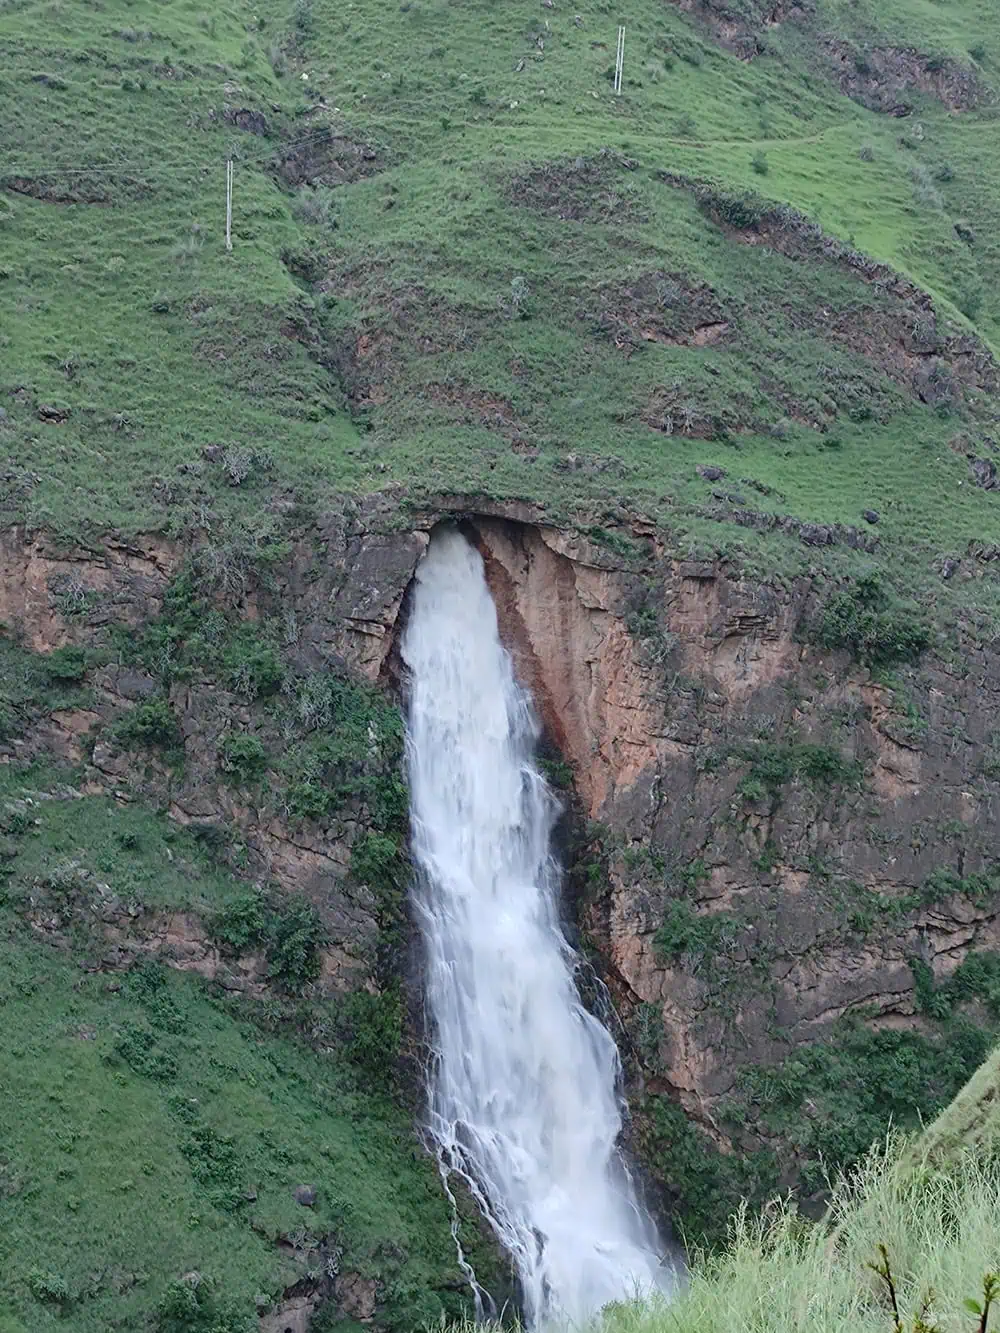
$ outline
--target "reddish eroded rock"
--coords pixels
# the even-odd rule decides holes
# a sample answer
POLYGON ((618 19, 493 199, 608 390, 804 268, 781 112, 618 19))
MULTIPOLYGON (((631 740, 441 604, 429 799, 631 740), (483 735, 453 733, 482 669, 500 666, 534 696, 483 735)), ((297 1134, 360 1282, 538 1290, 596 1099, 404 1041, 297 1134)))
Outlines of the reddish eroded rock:
POLYGON ((968 111, 993 98, 973 66, 913 48, 886 44, 866 44, 862 49, 839 37, 825 37, 818 42, 820 52, 843 92, 871 110, 896 115, 908 115, 913 108, 908 98, 914 93, 921 93, 937 100, 953 112, 968 111))
MULTIPOLYGON (((862 1010, 883 1026, 920 1026, 908 959, 918 956, 942 979, 972 950, 1000 946, 997 916, 990 899, 974 900, 961 884, 991 868, 1000 796, 996 765, 987 765, 1000 696, 1000 656, 963 630, 951 658, 928 652, 917 668, 900 668, 894 690, 848 659, 810 646, 806 628, 830 589, 813 578, 755 580, 716 560, 678 560, 655 527, 635 519, 584 531, 553 526, 538 507, 444 496, 401 524, 399 508, 386 496, 298 533, 272 594, 297 623, 296 659, 314 670, 333 660, 386 683, 399 680, 394 648, 412 574, 436 522, 460 520, 483 554, 503 636, 551 737, 571 766, 584 815, 608 829, 597 855, 604 872, 579 902, 580 923, 601 953, 608 981, 625 1020, 642 1004, 656 1007, 663 1027, 652 1085, 676 1098, 707 1125, 743 1066, 778 1060, 794 1042, 814 1040, 842 1015, 862 1010), (654 940, 674 897, 682 895, 698 918, 721 913, 739 921, 733 966, 765 958, 764 977, 720 1007, 709 974, 663 954, 654 940), (753 755, 810 746, 833 767, 831 781, 811 781, 791 769, 776 787, 753 786, 753 755), (905 907, 882 924, 847 929, 847 917, 893 901, 905 907), (906 907, 942 869, 956 884, 906 907)), ((249 847, 252 873, 306 893, 320 908, 330 936, 322 980, 331 987, 363 985, 378 932, 376 903, 348 874, 352 844, 364 831, 362 813, 317 824, 296 822, 219 782, 215 761, 220 735, 248 721, 247 702, 211 681, 174 685, 170 699, 185 739, 184 775, 176 779, 153 757, 138 765, 99 733, 119 711, 146 696, 143 674, 110 667, 95 672, 93 707, 48 718, 26 747, 68 754, 96 731, 87 789, 160 802, 181 822, 231 827, 249 847)), ((44 650, 97 632, 82 619, 62 617, 49 589, 51 575, 65 573, 68 558, 24 537, 19 553, 9 537, 1 552, 8 574, 1 596, 29 642, 44 650)), ((130 590, 124 613, 138 617, 137 588, 155 611, 168 575, 168 553, 138 544, 70 565, 87 587, 130 590)), ((171 918, 149 928, 150 948, 207 976, 220 964, 187 921, 171 918)), ((114 948, 133 948, 131 923, 109 924, 123 933, 114 948)), ((264 600, 254 592, 246 613, 260 615, 264 600)), ((233 983, 256 984, 252 971, 233 983)))
POLYGON ((27 646, 38 652, 48 652, 78 637, 77 620, 93 621, 99 606, 105 620, 111 618, 133 626, 157 614, 167 580, 179 567, 183 555, 178 545, 161 538, 140 538, 131 542, 107 541, 99 554, 92 549, 68 547, 41 533, 28 534, 20 528, 11 528, 0 534, 0 622, 22 635, 27 646), (79 609, 80 615, 66 615, 68 608, 79 609))
POLYGON ((933 902, 907 908, 890 926, 850 931, 837 894, 856 891, 877 901, 908 900, 942 868, 961 878, 989 871, 993 856, 990 826, 998 805, 997 783, 982 774, 982 747, 991 735, 1000 689, 1000 667, 983 647, 966 642, 961 670, 930 655, 906 677, 907 702, 841 655, 824 654, 802 642, 800 628, 816 608, 817 592, 809 580, 773 585, 742 578, 719 563, 675 561, 655 550, 624 561, 580 534, 480 517, 472 519, 498 609, 501 630, 550 734, 574 769, 585 814, 609 829, 608 880, 584 903, 582 925, 601 950, 612 989, 624 1015, 643 1004, 659 1007, 664 1027, 654 1087, 668 1091, 711 1129, 714 1106, 731 1090, 740 1067, 777 1060, 796 1042, 814 1040, 846 1013, 865 1010, 879 1026, 921 1027, 909 960, 922 956, 940 981, 950 975, 970 950, 1000 947, 998 908, 945 887, 933 902), (746 962, 754 952, 773 958, 766 984, 718 1012, 709 980, 663 958, 653 941, 677 885, 663 872, 644 877, 629 869, 629 853, 660 857, 668 866, 705 866, 690 903, 697 914, 730 913, 744 922, 746 962), (755 746, 810 746, 855 769, 860 781, 838 787, 792 777, 774 797, 750 801, 738 791, 755 746), (660 628, 653 646, 627 627, 639 588, 660 628), (729 750, 744 758, 713 766, 729 750))

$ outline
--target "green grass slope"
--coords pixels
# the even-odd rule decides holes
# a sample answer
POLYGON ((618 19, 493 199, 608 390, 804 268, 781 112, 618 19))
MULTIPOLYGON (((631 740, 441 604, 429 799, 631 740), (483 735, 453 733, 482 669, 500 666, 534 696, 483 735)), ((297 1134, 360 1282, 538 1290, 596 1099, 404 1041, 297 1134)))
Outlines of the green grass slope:
POLYGON ((935 1162, 946 1162, 962 1151, 967 1150, 987 1155, 993 1149, 1000 1134, 1000 1048, 997 1048, 982 1064, 975 1074, 947 1108, 927 1126, 915 1144, 914 1155, 918 1158, 926 1157, 935 1162))
MULTIPOLYGON (((116 945, 105 924, 125 915, 139 938, 152 934, 165 913, 183 911, 221 938, 246 921, 247 890, 212 863, 195 840, 160 817, 101 798, 81 797, 54 774, 7 772, 0 789, 0 1067, 4 1093, 0 1107, 0 1329, 7 1314, 14 1328, 140 1329, 166 1333, 245 1333, 290 1290, 329 1301, 340 1279, 374 1284, 380 1328, 409 1329, 464 1310, 467 1293, 451 1234, 451 1212, 434 1168, 392 1086, 391 1049, 371 1025, 372 1005, 303 999, 291 971, 263 996, 224 987, 153 962, 116 972, 107 960, 116 945), (185 1311, 183 1277, 201 1273, 202 1309, 185 1311), (301 1184, 316 1190, 309 1207, 294 1197, 301 1184)), ((477 1251, 475 1223, 463 1239, 477 1251)))
POLYGON ((736 1217, 727 1248, 717 1256, 695 1256, 688 1286, 669 1307, 634 1305, 611 1306, 601 1324, 616 1333, 637 1333, 667 1328, 678 1330, 742 1330, 759 1324, 775 1330, 814 1330, 818 1333, 847 1328, 883 1333, 894 1327, 977 1326, 985 1294, 990 1327, 988 1291, 996 1298, 996 1260, 1000 1237, 996 1162, 986 1163, 971 1153, 957 1154, 946 1170, 917 1172, 900 1169, 900 1142, 877 1146, 864 1164, 837 1187, 826 1223, 805 1225, 790 1207, 777 1205, 763 1218, 736 1217), (893 1298, 900 1323, 894 1324, 893 1298))
MULTIPOLYGON (((206 541, 238 521, 261 548, 279 537, 273 497, 321 507, 345 492, 379 488, 472 490, 539 500, 561 515, 585 506, 652 513, 683 543, 720 548, 795 570, 817 559, 793 537, 762 534, 733 519, 734 503, 812 523, 858 525, 866 507, 882 513, 877 555, 901 580, 953 601, 936 567, 994 529, 996 496, 977 485, 967 457, 990 457, 995 408, 988 347, 1000 339, 995 213, 1000 193, 992 89, 1000 32, 974 0, 947 7, 916 1, 860 10, 828 0, 767 31, 755 60, 742 60, 719 39, 718 5, 686 14, 673 5, 509 5, 303 1, 203 10, 197 3, 73 5, 11 3, 0 16, 0 104, 8 137, 0 173, 0 505, 8 517, 73 535, 155 528, 206 541), (824 54, 839 31, 863 54, 903 44, 924 55, 904 120, 873 111, 845 93, 824 54), (728 225, 676 179, 709 181, 725 197, 751 190, 792 208, 842 245, 799 252, 772 228, 728 225), (978 97, 958 114, 936 98, 926 67, 977 81, 978 97), (931 295, 937 318, 922 298, 844 260, 858 251, 896 268, 931 295), (739 482, 737 502, 713 496, 694 469, 723 464, 739 482), (224 249, 224 161, 235 156, 234 250, 224 249), (624 96, 610 89, 617 22, 628 28, 624 96), (202 450, 215 444, 225 466, 206 464, 202 450)), ((755 32, 758 5, 732 5, 733 22, 755 32)), ((837 549, 823 558, 852 567, 867 557, 837 549)))

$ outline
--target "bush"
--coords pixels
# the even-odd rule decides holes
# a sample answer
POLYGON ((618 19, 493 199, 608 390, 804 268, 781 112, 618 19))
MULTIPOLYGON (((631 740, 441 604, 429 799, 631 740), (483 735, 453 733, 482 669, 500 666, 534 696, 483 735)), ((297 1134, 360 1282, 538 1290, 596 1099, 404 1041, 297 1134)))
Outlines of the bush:
POLYGON ((759 151, 751 158, 751 167, 755 174, 762 176, 767 176, 769 169, 769 165, 766 155, 763 151, 759 151))
POLYGON ((258 737, 247 733, 229 733, 223 740, 219 748, 219 765, 223 772, 232 775, 242 782, 248 782, 260 776, 267 768, 267 751, 258 737))
POLYGON ((798 1047, 778 1066, 749 1068, 740 1074, 737 1087, 750 1119, 795 1144, 805 1189, 812 1191, 824 1189, 826 1169, 848 1169, 863 1158, 873 1142, 884 1136, 889 1123, 911 1128, 932 1117, 951 1101, 986 1056, 992 1043, 991 1034, 958 1016, 933 1038, 918 1032, 869 1029, 856 1018, 841 1019, 824 1039, 798 1047))
POLYGON ((823 648, 848 650, 857 662, 870 667, 883 667, 916 660, 930 643, 930 630, 918 620, 916 610, 899 603, 885 590, 877 574, 871 573, 858 578, 851 587, 837 593, 829 600, 812 628, 812 637, 823 648))
POLYGON ((333 189, 320 185, 316 187, 305 185, 300 188, 293 205, 294 216, 300 223, 326 230, 334 230, 338 226, 334 210, 335 196, 333 189))
POLYGON ((740 924, 734 917, 723 913, 700 914, 687 902, 681 899, 672 899, 668 905, 661 925, 654 935, 654 948, 660 957, 667 960, 676 960, 686 956, 690 958, 695 968, 711 954, 718 953, 733 944, 740 924))
POLYGON ((45 658, 43 668, 50 683, 77 683, 84 677, 87 667, 87 653, 83 648, 75 645, 66 645, 55 650, 45 658))
POLYGON ((71 1295, 69 1287, 65 1279, 59 1275, 53 1272, 34 1267, 27 1273, 27 1283, 34 1297, 39 1301, 57 1304, 62 1304, 69 1301, 71 1295))
POLYGON ((1000 954, 989 951, 970 952, 952 975, 940 985, 936 985, 932 969, 922 960, 915 958, 910 961, 918 1009, 938 1020, 948 1019, 957 1006, 974 1001, 981 1003, 993 1020, 1000 1021, 1000 954))
POLYGON ((339 804, 336 794, 312 778, 290 783, 286 790, 285 797, 289 812, 294 816, 316 820, 321 819, 339 804))
POLYGON ((293 22, 297 39, 306 40, 312 37, 315 31, 315 18, 313 10, 312 0, 296 0, 293 15, 293 22))
POLYGON ((266 941, 270 910, 266 896, 258 890, 249 890, 231 899, 210 922, 209 931, 214 941, 225 951, 237 957, 244 956, 266 941))
POLYGON ((160 696, 137 706, 129 711, 114 724, 113 733, 118 743, 126 747, 132 745, 169 747, 180 743, 181 737, 178 725, 167 698, 160 696))
POLYGON ((290 993, 297 993, 319 976, 321 968, 320 950, 325 941, 325 932, 315 907, 306 900, 271 897, 258 890, 243 893, 230 900, 210 923, 209 930, 212 937, 224 951, 238 957, 256 950, 264 951, 268 966, 267 975, 279 988, 290 993))
POLYGON ((224 655, 224 664, 229 674, 229 683, 234 690, 251 700, 272 695, 280 688, 284 675, 284 667, 276 650, 266 642, 248 642, 245 635, 227 649, 224 655))
POLYGON ((228 484, 233 487, 239 487, 256 473, 272 471, 274 464, 273 458, 267 450, 235 443, 226 448, 222 461, 223 470, 228 484))
POLYGON ((373 1078, 383 1081, 391 1074, 397 1061, 402 1040, 403 1009, 398 990, 392 989, 378 995, 373 995, 365 991, 355 991, 345 996, 340 1004, 338 1016, 343 1025, 347 1056, 373 1078))
POLYGON ((921 206, 935 210, 940 210, 943 206, 942 198, 935 186, 930 171, 921 163, 912 168, 910 173, 916 198, 921 206))
POLYGON ((115 642, 123 661, 141 665, 159 677, 165 688, 175 679, 188 679, 195 665, 203 667, 217 660, 218 642, 225 625, 200 594, 194 572, 189 568, 174 578, 165 590, 160 616, 143 626, 139 633, 116 627, 115 642))
POLYGON ((359 882, 384 892, 397 888, 405 867, 404 857, 396 841, 389 836, 369 833, 355 843, 351 852, 351 873, 359 882))
POLYGON ((158 1031, 177 1034, 184 1031, 187 1025, 187 1018, 174 997, 175 993, 168 979, 165 966, 151 959, 135 965, 128 973, 124 989, 128 996, 142 1007, 152 1027, 158 1031))
POLYGON ((744 1199, 751 1208, 759 1207, 778 1184, 778 1169, 773 1154, 767 1151, 744 1154, 723 1154, 704 1131, 690 1122, 680 1107, 660 1095, 651 1098, 644 1126, 643 1138, 646 1158, 673 1197, 671 1212, 672 1221, 690 1245, 716 1245, 725 1240, 730 1217, 744 1199))
POLYGON ((828 785, 858 782, 862 775, 862 769, 856 762, 844 760, 838 751, 830 747, 815 744, 783 745, 767 742, 753 742, 738 746, 730 753, 749 762, 749 770, 738 788, 740 794, 747 799, 755 801, 776 793, 795 776, 799 776, 814 784, 828 785))
POLYGON ((285 904, 273 915, 267 944, 268 976, 282 989, 296 994, 319 976, 321 969, 320 948, 325 941, 325 933, 315 908, 309 903, 304 900, 293 904, 285 904))
POLYGON ((794 747, 793 758, 796 771, 811 782, 829 785, 855 780, 860 776, 859 765, 844 760, 839 752, 829 747, 816 745, 802 745, 794 747))
POLYGON ((156 1307, 156 1333, 256 1333, 259 1323, 251 1302, 226 1299, 218 1293, 212 1281, 196 1271, 169 1283, 156 1307))
POLYGON ((179 1067, 173 1054, 159 1045, 159 1038, 154 1031, 134 1023, 124 1023, 114 1043, 114 1054, 139 1076, 162 1082, 170 1082, 177 1077, 179 1067))
POLYGON ((363 800, 367 807, 370 826, 379 831, 394 831, 406 826, 409 798, 399 770, 403 747, 403 729, 401 713, 375 689, 326 673, 301 679, 294 697, 295 725, 309 735, 287 755, 286 766, 291 779, 284 795, 289 812, 301 818, 320 819, 349 802, 363 800))

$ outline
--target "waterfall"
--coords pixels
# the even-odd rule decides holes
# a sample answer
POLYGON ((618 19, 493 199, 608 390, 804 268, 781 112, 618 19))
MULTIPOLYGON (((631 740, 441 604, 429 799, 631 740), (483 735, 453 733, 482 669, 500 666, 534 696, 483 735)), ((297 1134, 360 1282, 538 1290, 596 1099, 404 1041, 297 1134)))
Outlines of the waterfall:
POLYGON ((446 1178, 452 1170, 465 1178, 498 1238, 515 1262, 528 1326, 554 1321, 580 1323, 611 1301, 666 1287, 668 1270, 659 1264, 656 1231, 638 1203, 616 1144, 621 1127, 620 1062, 612 1035, 582 1005, 572 977, 576 958, 561 930, 558 909, 559 871, 549 841, 559 807, 532 758, 540 729, 529 697, 514 678, 478 553, 455 529, 436 532, 419 567, 401 654, 408 671, 408 754, 416 883, 415 904, 426 947, 426 994, 433 1030, 433 1056, 429 1073, 429 1130, 446 1178))

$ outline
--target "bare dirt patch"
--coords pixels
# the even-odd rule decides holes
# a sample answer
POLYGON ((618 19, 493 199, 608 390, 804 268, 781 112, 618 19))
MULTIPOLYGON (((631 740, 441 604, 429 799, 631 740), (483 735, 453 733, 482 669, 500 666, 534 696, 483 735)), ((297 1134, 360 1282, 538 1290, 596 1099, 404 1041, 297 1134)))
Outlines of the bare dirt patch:
POLYGON ((761 34, 787 21, 802 20, 814 12, 815 5, 809 0, 751 0, 750 4, 727 3, 727 0, 670 0, 679 8, 700 20, 719 44, 742 59, 751 60, 766 50, 766 40, 761 34))
POLYGON ((745 412, 735 405, 720 406, 716 403, 709 408, 699 401, 687 385, 675 384, 657 386, 638 415, 647 426, 667 436, 681 436, 694 439, 724 439, 733 434, 745 432, 755 427, 749 407, 745 412))
POLYGON ((462 424, 483 426, 509 439, 516 453, 534 454, 535 450, 531 444, 527 425, 519 419, 512 404, 501 396, 460 383, 434 383, 427 386, 426 391, 433 401, 447 407, 462 424))
POLYGON ((810 32, 820 66, 835 79, 844 95, 876 112, 906 117, 913 109, 910 97, 917 92, 934 98, 953 111, 966 111, 997 99, 973 66, 917 48, 875 43, 860 45, 840 35, 816 31, 816 0, 701 0, 669 0, 697 21, 721 47, 748 61, 768 50, 767 32, 789 21, 810 32))
POLYGON ((139 177, 127 174, 88 175, 84 170, 70 175, 42 175, 34 176, 12 175, 0 176, 0 187, 43 202, 63 205, 78 204, 110 205, 125 200, 138 200, 150 197, 153 192, 151 185, 139 177))
POLYGON ((825 63, 837 80, 842 92, 873 111, 899 116, 908 115, 913 108, 908 95, 921 93, 934 98, 953 111, 967 111, 995 98, 982 83, 973 67, 911 48, 892 46, 867 46, 860 48, 840 38, 834 37, 821 40, 820 49, 825 63))
POLYGON ((529 167, 509 178, 504 192, 510 202, 564 221, 599 223, 615 225, 648 221, 649 213, 627 175, 639 165, 636 161, 606 149, 591 157, 580 157, 529 167))
POLYGON ((285 148, 279 151, 272 163, 272 172, 279 184, 291 190, 303 185, 322 185, 334 187, 372 176, 386 168, 386 152, 374 144, 330 125, 318 125, 299 136, 285 148))
POLYGON ((657 270, 642 275, 629 284, 615 284, 603 288, 597 293, 598 309, 581 312, 579 318, 589 320, 597 331, 607 337, 629 357, 644 341, 679 346, 710 346, 723 342, 732 330, 735 314, 724 307, 720 299, 709 285, 693 281, 682 274, 657 270))

